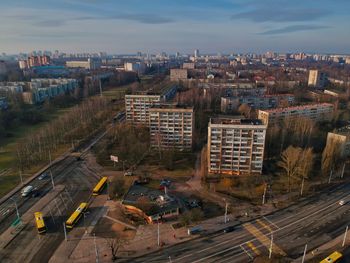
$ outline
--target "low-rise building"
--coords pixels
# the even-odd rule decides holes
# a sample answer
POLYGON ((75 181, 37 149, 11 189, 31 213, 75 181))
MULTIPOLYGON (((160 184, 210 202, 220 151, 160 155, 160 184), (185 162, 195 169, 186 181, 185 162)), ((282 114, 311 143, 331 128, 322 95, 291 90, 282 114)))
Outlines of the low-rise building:
POLYGON ((275 108, 282 104, 282 103, 287 106, 294 104, 294 94, 277 94, 275 95, 252 96, 241 96, 221 97, 221 112, 227 112, 234 111, 238 109, 241 104, 246 104, 253 108, 258 109, 266 109, 275 108))
POLYGON ((165 149, 171 149, 171 148, 183 150, 190 150, 192 147, 193 134, 194 122, 194 112, 193 108, 188 108, 180 106, 170 105, 162 105, 158 106, 155 106, 149 109, 150 129, 150 133, 151 147, 157 147, 165 149))
POLYGON ((333 104, 327 103, 320 103, 318 104, 312 104, 297 106, 265 110, 259 110, 258 117, 264 124, 268 124, 270 126, 279 123, 288 118, 291 119, 299 117, 303 117, 308 118, 317 122, 320 121, 330 121, 333 117, 334 108, 333 104))
POLYGON ((122 203, 124 207, 129 213, 133 213, 144 218, 148 223, 152 223, 156 222, 160 220, 164 220, 179 216, 180 211, 180 207, 177 201, 172 195, 166 194, 162 191, 136 184, 135 184, 130 187, 128 191, 124 196, 122 203))
POLYGON ((350 157, 350 126, 346 126, 333 132, 328 132, 327 137, 327 145, 332 144, 336 145, 337 149, 339 149, 341 157, 346 157, 344 158, 350 157))
POLYGON ((214 174, 247 175, 261 174, 262 172, 266 130, 267 126, 263 124, 260 120, 222 118, 210 119, 208 130, 208 172, 214 174))
POLYGON ((187 80, 188 78, 188 70, 186 69, 171 69, 170 72, 170 80, 172 81, 176 81, 187 80))
POLYGON ((88 70, 92 70, 99 69, 101 66, 101 61, 98 59, 88 58, 88 60, 86 61, 67 61, 66 63, 66 67, 71 68, 83 68, 88 70))

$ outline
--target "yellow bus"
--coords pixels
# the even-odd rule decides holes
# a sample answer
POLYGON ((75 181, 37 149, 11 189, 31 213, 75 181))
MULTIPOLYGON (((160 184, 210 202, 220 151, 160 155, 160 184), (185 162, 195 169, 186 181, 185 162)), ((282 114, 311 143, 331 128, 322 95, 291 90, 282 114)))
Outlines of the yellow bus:
POLYGON ((37 230, 39 234, 45 233, 46 231, 46 226, 41 212, 35 212, 34 214, 37 230))
POLYGON ((93 195, 95 196, 100 194, 100 193, 103 189, 107 182, 108 178, 106 177, 102 177, 101 179, 94 188, 93 191, 93 195))
POLYGON ((74 228, 73 227, 78 221, 82 215, 83 213, 87 208, 88 204, 86 203, 81 203, 79 206, 68 219, 66 222, 66 227, 70 229, 74 228))
POLYGON ((319 262, 322 263, 332 263, 339 262, 340 260, 343 256, 340 252, 336 251, 335 251, 326 258, 319 262))

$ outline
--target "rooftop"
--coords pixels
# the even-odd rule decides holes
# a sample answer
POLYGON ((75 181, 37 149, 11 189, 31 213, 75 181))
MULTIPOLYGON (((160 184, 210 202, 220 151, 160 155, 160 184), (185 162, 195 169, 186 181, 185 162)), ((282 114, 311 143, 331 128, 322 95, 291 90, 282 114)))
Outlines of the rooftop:
POLYGON ((276 112, 282 112, 286 111, 301 110, 310 109, 320 107, 333 107, 333 104, 329 103, 320 103, 316 104, 311 104, 295 106, 272 109, 264 110, 258 110, 260 111, 269 113, 276 112))
POLYGON ((184 105, 174 104, 169 104, 171 103, 167 104, 164 103, 159 105, 153 106, 152 106, 150 110, 162 109, 167 110, 182 110, 193 111, 193 107, 188 106, 184 105))
POLYGON ((263 125, 262 121, 258 119, 243 119, 237 116, 236 115, 236 119, 233 115, 232 117, 218 118, 211 118, 210 120, 210 124, 215 124, 232 125, 263 125))

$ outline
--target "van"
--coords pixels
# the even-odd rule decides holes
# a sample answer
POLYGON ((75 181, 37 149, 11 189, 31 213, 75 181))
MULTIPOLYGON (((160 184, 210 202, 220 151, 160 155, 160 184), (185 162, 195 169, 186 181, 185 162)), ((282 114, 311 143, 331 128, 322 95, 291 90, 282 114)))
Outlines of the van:
POLYGON ((192 235, 200 233, 202 230, 203 229, 199 226, 194 226, 196 227, 189 228, 188 231, 188 235, 192 235))
POLYGON ((29 186, 24 187, 21 192, 23 198, 24 197, 25 197, 29 195, 33 190, 34 189, 33 186, 27 185, 29 186))

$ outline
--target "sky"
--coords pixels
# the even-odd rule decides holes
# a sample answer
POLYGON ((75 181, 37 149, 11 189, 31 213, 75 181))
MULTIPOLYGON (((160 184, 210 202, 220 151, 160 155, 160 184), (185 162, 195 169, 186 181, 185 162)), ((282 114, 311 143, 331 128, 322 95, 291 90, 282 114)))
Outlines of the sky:
POLYGON ((27 52, 35 50, 58 50, 64 52, 96 52, 103 51, 113 54, 135 53, 138 51, 150 53, 168 52, 193 53, 193 49, 199 49, 201 53, 239 53, 254 52, 261 53, 272 50, 278 52, 305 52, 350 54, 350 0, 0 0, 0 52, 12 53, 27 52))

